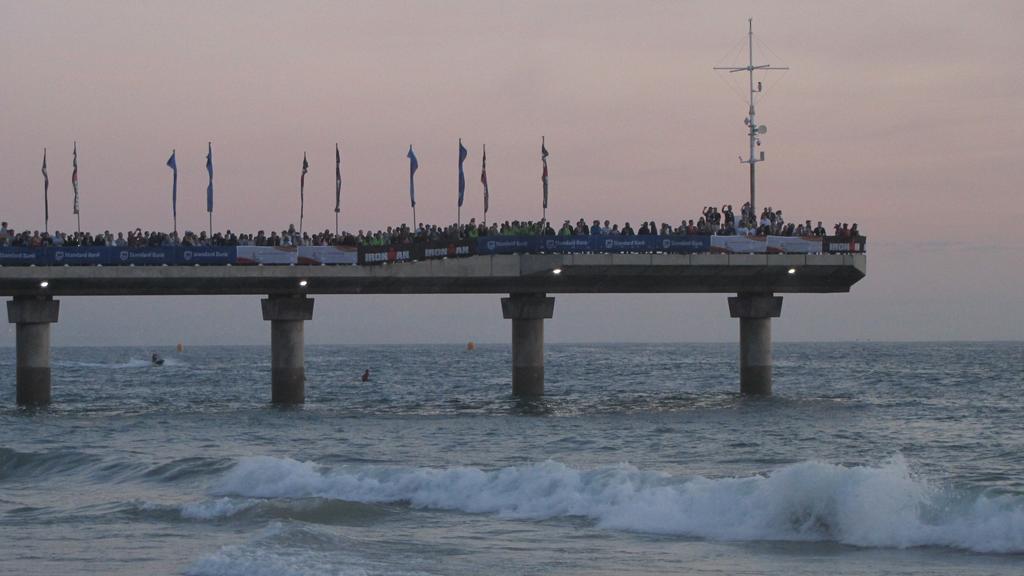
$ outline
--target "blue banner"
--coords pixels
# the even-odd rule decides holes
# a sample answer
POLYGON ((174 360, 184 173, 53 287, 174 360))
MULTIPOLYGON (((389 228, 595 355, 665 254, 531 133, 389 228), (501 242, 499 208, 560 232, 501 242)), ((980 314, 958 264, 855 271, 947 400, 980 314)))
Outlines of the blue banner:
POLYGON ((233 264, 237 263, 237 249, 232 246, 226 246, 204 247, 176 247, 175 263, 181 265, 220 265, 233 264))
POLYGON ((137 247, 133 248, 100 246, 94 247, 49 247, 45 248, 11 247, 0 248, 0 265, 12 266, 19 265, 88 266, 107 265, 217 265, 236 264, 236 247, 137 247))
POLYGON ((676 236, 654 237, 661 245, 661 251, 671 253, 707 253, 710 249, 711 236, 676 236))
POLYGON ((544 237, 497 236, 479 237, 477 243, 477 253, 482 255, 524 253, 539 251, 540 247, 540 242, 544 237))
POLYGON ((541 248, 544 252, 553 253, 565 253, 588 252, 593 251, 593 244, 591 236, 539 236, 541 248))
POLYGON ((41 265, 46 264, 46 255, 43 250, 27 247, 5 247, 0 250, 0 266, 18 266, 41 265))
POLYGON ((45 257, 47 264, 54 265, 66 265, 70 266, 87 265, 93 266, 98 265, 113 264, 111 250, 106 247, 72 247, 50 248, 45 249, 45 257))
POLYGON ((155 247, 121 248, 113 247, 115 248, 108 248, 112 255, 113 263, 123 265, 171 265, 175 264, 176 247, 155 247))
POLYGON ((658 237, 640 236, 593 236, 593 243, 594 251, 615 253, 632 252, 639 253, 643 252, 656 251, 657 247, 649 240, 658 240, 658 237))

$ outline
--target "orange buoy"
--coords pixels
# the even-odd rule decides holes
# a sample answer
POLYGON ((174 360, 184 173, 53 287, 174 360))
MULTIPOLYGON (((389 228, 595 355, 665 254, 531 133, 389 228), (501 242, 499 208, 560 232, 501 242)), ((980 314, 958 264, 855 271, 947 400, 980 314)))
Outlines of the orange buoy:
POLYGON ((475 350, 476 346, 474 342, 472 341, 471 341, 467 343, 466 349, 470 351, 475 350))

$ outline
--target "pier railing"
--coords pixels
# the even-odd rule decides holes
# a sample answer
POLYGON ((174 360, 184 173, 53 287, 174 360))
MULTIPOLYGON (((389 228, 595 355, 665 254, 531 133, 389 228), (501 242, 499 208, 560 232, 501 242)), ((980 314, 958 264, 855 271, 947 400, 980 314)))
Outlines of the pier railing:
POLYGON ((208 265, 367 265, 480 255, 543 253, 561 254, 574 253, 659 253, 682 254, 718 253, 729 254, 812 254, 863 253, 866 249, 866 238, 762 236, 722 236, 693 235, 689 236, 490 236, 460 241, 421 243, 379 246, 254 246, 92 247, 0 247, 0 266, 185 266, 208 265))

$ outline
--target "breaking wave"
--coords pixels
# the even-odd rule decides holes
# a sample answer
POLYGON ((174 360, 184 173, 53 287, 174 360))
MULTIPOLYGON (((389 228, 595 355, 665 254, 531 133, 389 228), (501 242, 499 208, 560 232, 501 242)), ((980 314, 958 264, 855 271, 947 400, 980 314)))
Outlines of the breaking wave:
POLYGON ((254 506, 258 502, 251 500, 239 500, 226 497, 208 501, 185 504, 181 509, 181 516, 186 519, 207 520, 234 515, 254 506))
POLYGON ((497 515, 509 519, 539 520, 562 517, 585 517, 603 528, 724 540, 832 541, 862 547, 895 547, 941 546, 988 553, 1024 553, 1024 497, 941 488, 913 476, 904 458, 897 456, 879 466, 842 466, 812 460, 783 467, 764 475, 717 479, 671 476, 626 465, 581 471, 553 461, 489 471, 476 468, 326 467, 285 458, 245 457, 219 479, 209 493, 222 499, 193 505, 182 512, 188 517, 201 519, 232 515, 249 506, 234 499, 290 499, 313 498, 364 503, 404 503, 414 507, 497 515))

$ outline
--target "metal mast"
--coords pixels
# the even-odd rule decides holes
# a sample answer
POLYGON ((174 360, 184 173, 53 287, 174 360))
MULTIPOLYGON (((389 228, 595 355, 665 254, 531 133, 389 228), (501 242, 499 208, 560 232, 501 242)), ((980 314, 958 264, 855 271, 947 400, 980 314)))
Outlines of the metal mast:
POLYGON ((740 162, 750 164, 750 199, 751 211, 756 219, 755 188, 755 164, 764 160, 764 151, 760 152, 759 156, 755 156, 755 147, 760 145, 759 136, 766 133, 767 129, 765 125, 757 126, 755 119, 755 94, 762 92, 762 83, 757 81, 756 90, 753 78, 754 70, 788 70, 788 67, 773 67, 769 64, 757 65, 753 64, 753 46, 752 17, 748 22, 748 62, 747 66, 731 67, 715 67, 714 70, 725 70, 731 73, 743 71, 747 71, 749 75, 749 110, 748 115, 743 121, 748 128, 749 146, 749 155, 747 159, 740 157, 740 162))

